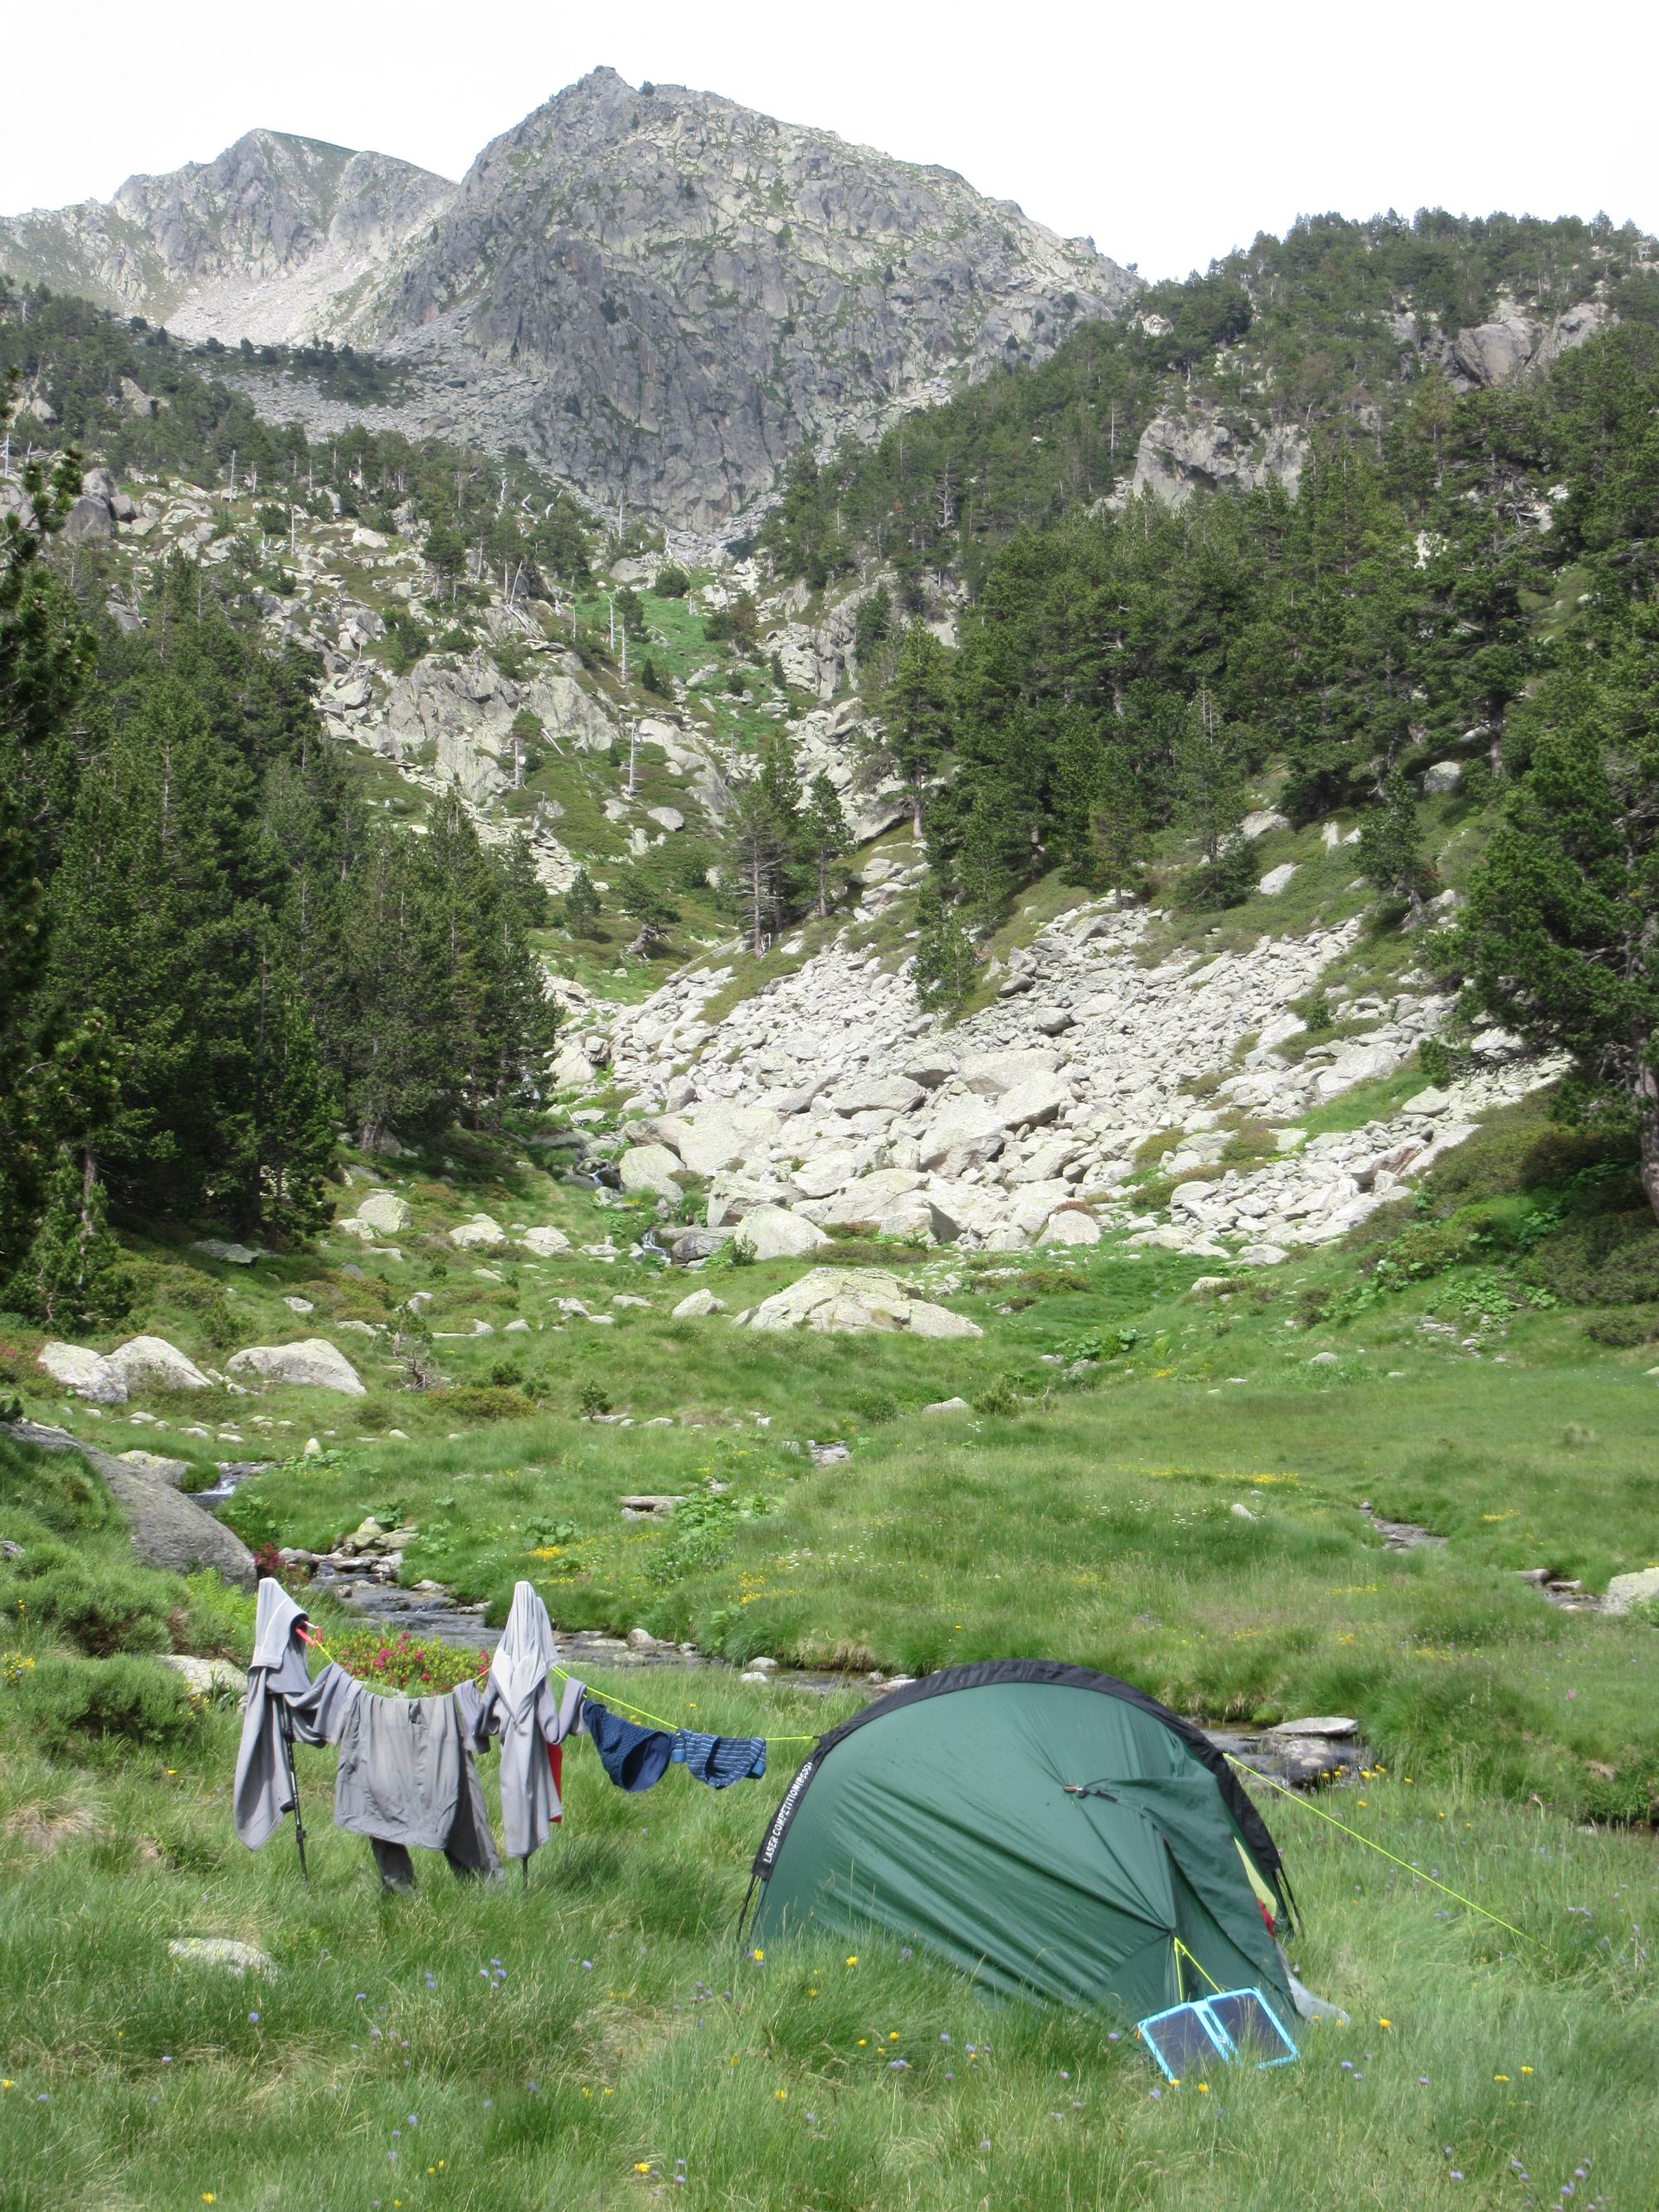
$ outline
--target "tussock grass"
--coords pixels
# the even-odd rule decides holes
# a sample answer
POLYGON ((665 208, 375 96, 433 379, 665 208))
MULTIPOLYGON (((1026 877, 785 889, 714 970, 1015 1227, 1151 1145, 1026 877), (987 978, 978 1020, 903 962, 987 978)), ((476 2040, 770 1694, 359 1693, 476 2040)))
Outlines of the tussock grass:
MULTIPOLYGON (((1164 2088, 1132 2043, 1100 2021, 982 2001, 969 1984, 881 1940, 849 1950, 805 1941, 744 1956, 732 1933, 750 1852, 793 1767, 785 1751, 762 1786, 710 1794, 676 1771, 644 1799, 611 1790, 588 1747, 568 1754, 566 1828, 534 1864, 529 1887, 459 1885, 431 1857, 414 1899, 380 1898, 362 1842, 326 1826, 329 1755, 301 1753, 313 1826, 313 1888, 302 1892, 286 1834, 252 1858, 230 1837, 228 1802, 236 1717, 215 1715, 188 1758, 109 1760, 96 1775, 99 1828, 61 1830, 47 1855, 9 1808, 63 1800, 62 1781, 17 1741, 0 1704, 0 1917, 7 1957, 0 2016, 0 2170, 18 2207, 328 2206, 469 2208, 675 2202, 718 2208, 1138 2205, 1395 2208, 1547 2202, 1583 2168, 1573 2201, 1635 2208, 1649 2203, 1659 2105, 1650 2060, 1659 2020, 1644 1939, 1659 1903, 1651 1846, 1626 1834, 1582 1834, 1545 1809, 1495 1803, 1465 1784, 1376 1774, 1322 1801, 1349 1824, 1513 1922, 1517 1940, 1280 1799, 1266 1803, 1306 1913, 1291 1954, 1306 1979, 1345 2004, 1352 2026, 1306 2029, 1302 2066, 1164 2088), (233 1936, 263 1946, 278 1973, 240 1980, 168 1958, 179 1934, 233 1936)), ((650 1696, 712 1726, 792 1729, 828 1725, 849 1703, 653 1674, 650 1696)))

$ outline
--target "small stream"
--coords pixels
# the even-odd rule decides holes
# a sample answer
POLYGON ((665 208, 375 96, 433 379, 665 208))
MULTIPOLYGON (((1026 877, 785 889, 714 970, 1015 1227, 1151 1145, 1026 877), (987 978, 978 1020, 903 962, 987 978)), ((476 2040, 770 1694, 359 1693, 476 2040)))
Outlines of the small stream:
MULTIPOLYGON (((485 1603, 459 1604, 440 1585, 405 1588, 381 1581, 366 1570, 359 1572, 321 1563, 313 1571, 311 1587, 328 1593, 347 1609, 389 1631, 473 1650, 494 1650, 502 1632, 485 1625, 485 1603)), ((1200 1723, 1216 1747, 1273 1781, 1293 1787, 1311 1787, 1341 1770, 1351 1774, 1372 1764, 1372 1754, 1357 1735, 1311 1734, 1280 1738, 1268 1732, 1200 1723)), ((561 1660, 574 1671, 640 1669, 692 1674, 712 1669, 728 1674, 740 1671, 690 1646, 658 1643, 638 1648, 621 1638, 591 1630, 556 1629, 561 1660)), ((820 1694, 862 1692, 873 1699, 910 1677, 877 1678, 779 1666, 765 1680, 793 1689, 820 1694)), ((222 1463, 220 1484, 195 1496, 210 1508, 232 1497, 240 1483, 265 1470, 266 1463, 222 1463)))

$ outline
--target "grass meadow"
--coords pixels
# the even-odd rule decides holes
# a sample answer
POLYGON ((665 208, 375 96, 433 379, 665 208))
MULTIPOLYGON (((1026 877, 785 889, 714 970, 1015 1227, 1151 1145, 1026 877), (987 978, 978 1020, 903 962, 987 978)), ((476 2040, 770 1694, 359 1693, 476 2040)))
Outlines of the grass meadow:
MULTIPOLYGON (((424 1854, 416 1898, 380 1896, 364 1844, 325 1825, 331 1754, 301 1753, 312 1823, 312 1887, 301 1889, 289 1833, 252 1857, 232 1838, 228 1802, 237 1717, 210 1713, 181 1742, 49 1764, 20 1740, 16 1702, 0 1702, 0 2200, 21 2212, 323 2207, 396 2212, 498 2212, 517 2207, 917 2208, 1149 2206, 1276 2212, 1282 2208, 1652 2206, 1659 2148, 1658 2014, 1650 1954, 1659 1886, 1651 1836, 1578 1827, 1549 1809, 1391 1769, 1319 1800, 1352 1826, 1511 1922, 1510 1935, 1331 1828, 1302 1803, 1266 1802, 1306 1915, 1290 1954, 1310 1984, 1341 2000, 1351 2025, 1305 2029, 1302 2065, 1163 2087, 1130 2039, 1100 2021, 988 2002, 963 1981, 882 1941, 848 1952, 805 1941, 747 1956, 733 1932, 751 1853, 796 1756, 781 1746, 764 1784, 708 1793, 678 1771, 639 1799, 612 1790, 588 1746, 568 1755, 567 1822, 520 1884, 461 1885, 424 1854), (240 1979, 168 1955, 180 1935, 234 1936, 262 1946, 277 1971, 240 1979)), ((705 1678, 693 1684, 703 1724, 787 1735, 824 1726, 853 1703, 705 1678)))
MULTIPOLYGON (((1291 1957, 1352 2023, 1310 2032, 1303 2065, 1165 2089, 1113 2024, 1005 2005, 879 1941, 846 1954, 799 1943, 747 1958, 734 1935, 750 1856, 805 1745, 779 1743, 765 1783, 710 1794, 676 1770, 644 1799, 612 1790, 586 1746, 569 1753, 567 1824, 520 1887, 462 1887, 434 1859, 414 1899, 380 1896, 363 1844, 329 1828, 331 1755, 302 1753, 313 1883, 301 1888, 289 1836, 250 1858, 229 1829, 235 1711, 195 1708, 151 1656, 169 1650, 246 1658, 250 1608, 207 1581, 138 1574, 102 1488, 66 1456, 1 1451, 0 1667, 0 2206, 36 2208, 586 2208, 671 2201, 713 2208, 1182 2207, 1655 2206, 1659 2021, 1650 1946, 1659 1899, 1659 1625, 1553 1607, 1520 1574, 1543 1566, 1591 1590, 1659 1557, 1648 1307, 1534 1290, 1534 1198, 1481 1193, 1474 1154, 1388 1235, 1432 1243, 1432 1268, 1366 1275, 1375 1249, 1301 1253, 1272 1273, 1195 1289, 1204 1262, 1121 1249, 971 1258, 844 1243, 826 1258, 897 1267, 983 1328, 977 1340, 761 1336, 731 1325, 802 1263, 704 1269, 729 1314, 674 1321, 687 1281, 629 1255, 649 1211, 570 1187, 526 1152, 463 1141, 398 1176, 416 1219, 391 1251, 343 1237, 240 1270, 161 1239, 137 1244, 131 1319, 214 1365, 233 1345, 322 1334, 350 1352, 367 1395, 198 1390, 94 1413, 58 1399, 33 1365, 39 1332, 0 1334, 0 1382, 91 1441, 175 1454, 201 1483, 222 1458, 268 1460, 230 1510, 248 1540, 326 1549, 368 1513, 417 1528, 403 1567, 501 1615, 526 1575, 562 1627, 644 1628, 735 1662, 763 1655, 848 1673, 831 1696, 711 1669, 629 1674, 613 1686, 676 1721, 729 1733, 811 1735, 870 1694, 861 1675, 1022 1654, 1093 1664, 1212 1722, 1351 1713, 1376 1763, 1316 1799, 1265 1802, 1306 1915, 1291 1957), (481 1206, 503 1222, 564 1227, 568 1256, 457 1252, 445 1231, 481 1206), (240 1981, 168 1954, 184 1935, 252 1941, 277 1971, 240 1981), (666 1524, 623 1520, 618 1500, 636 1491, 695 1498, 666 1524), (1438 1541, 1391 1550, 1378 1522, 1414 1524, 1438 1541), (407 1388, 411 1344, 435 1388, 407 1388)), ((1581 1235, 1562 1183, 1547 1235, 1581 1235)))

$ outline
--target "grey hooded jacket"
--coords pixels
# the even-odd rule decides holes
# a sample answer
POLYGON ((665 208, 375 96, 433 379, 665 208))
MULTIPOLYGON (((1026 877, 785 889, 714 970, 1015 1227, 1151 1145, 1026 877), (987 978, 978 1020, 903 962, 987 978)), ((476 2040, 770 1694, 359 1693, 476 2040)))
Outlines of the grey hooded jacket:
POLYGON ((304 1653, 296 1633, 308 1616, 273 1578, 264 1577, 258 1585, 254 1647, 247 1677, 247 1699, 234 1784, 234 1822, 238 1838, 252 1850, 261 1847, 294 1806, 294 1793, 279 1728, 282 1700, 309 1692, 311 1686, 304 1653))
POLYGON ((556 1694, 548 1674, 557 1661, 557 1650, 545 1605, 529 1583, 520 1580, 515 1588, 507 1624, 492 1661, 475 1729, 474 1741, 481 1749, 490 1734, 500 1737, 501 1808, 506 1856, 526 1860, 546 1842, 552 1823, 562 1816, 561 1802, 549 1754, 577 1725, 585 1692, 582 1684, 568 1679, 556 1694))
POLYGON ((339 1746, 334 1824, 381 1843, 443 1850, 459 1867, 493 1873, 500 1868, 471 1752, 479 1711, 477 1691, 468 1685, 451 1695, 411 1699, 378 1695, 332 1662, 312 1682, 295 1632, 307 1616, 274 1580, 260 1583, 248 1701, 234 1789, 235 1832, 250 1849, 260 1848, 293 1806, 294 1796, 279 1725, 284 1711, 297 1742, 339 1746))

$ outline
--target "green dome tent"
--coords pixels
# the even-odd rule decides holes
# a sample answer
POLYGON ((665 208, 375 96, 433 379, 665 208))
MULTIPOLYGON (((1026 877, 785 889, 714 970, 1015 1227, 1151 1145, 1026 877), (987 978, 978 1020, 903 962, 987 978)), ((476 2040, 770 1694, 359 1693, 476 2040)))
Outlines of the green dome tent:
POLYGON ((850 1942, 873 1927, 938 1954, 1002 1994, 1021 1991, 1132 2021, 1215 1990, 1254 1986, 1291 2008, 1291 1994, 1269 1919, 1288 1918, 1292 1906, 1277 1848, 1222 1755, 1199 1730, 1137 1690, 1104 1674, 1053 1662, 1010 1661, 954 1668, 899 1688, 823 1737, 799 1771, 758 1850, 753 1940, 819 1929, 850 1942))

